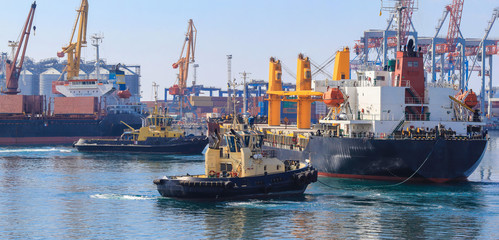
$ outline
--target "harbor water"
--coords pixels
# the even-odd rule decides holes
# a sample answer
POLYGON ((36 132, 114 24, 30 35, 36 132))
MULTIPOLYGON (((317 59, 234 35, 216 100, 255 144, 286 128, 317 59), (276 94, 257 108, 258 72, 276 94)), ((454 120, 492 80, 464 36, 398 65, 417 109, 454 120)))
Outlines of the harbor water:
POLYGON ((187 202, 160 197, 152 180, 164 175, 195 174, 204 172, 204 156, 155 155, 139 154, 98 154, 80 153, 69 146, 0 147, 0 239, 265 239, 377 239, 381 238, 404 239, 499 239, 499 132, 490 132, 491 138, 481 164, 466 183, 452 184, 421 184, 407 183, 395 186, 393 182, 368 181, 347 179, 319 178, 319 182, 310 185, 303 196, 298 198, 220 202, 187 202))

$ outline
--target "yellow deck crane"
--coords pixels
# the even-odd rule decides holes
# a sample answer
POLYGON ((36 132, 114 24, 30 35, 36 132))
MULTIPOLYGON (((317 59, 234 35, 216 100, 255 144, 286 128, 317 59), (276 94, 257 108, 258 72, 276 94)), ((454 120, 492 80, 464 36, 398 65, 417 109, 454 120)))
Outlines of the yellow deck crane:
POLYGON ((272 58, 270 59, 269 72, 269 89, 266 93, 269 95, 268 122, 269 126, 276 126, 280 125, 280 107, 281 101, 297 102, 297 129, 309 129, 311 126, 311 102, 322 100, 323 93, 312 91, 311 85, 312 77, 310 66, 310 59, 302 54, 299 54, 297 62, 296 91, 282 91, 281 73, 281 62, 272 58), (290 98, 294 96, 296 98, 290 98))
POLYGON ((192 19, 189 19, 187 31, 184 41, 180 56, 178 61, 172 64, 173 69, 179 69, 178 80, 178 84, 173 85, 169 90, 170 94, 178 97, 180 114, 183 115, 183 110, 184 98, 186 94, 187 80, 188 74, 189 64, 195 62, 195 49, 196 43, 197 31, 192 19))
POLYGON ((68 56, 67 65, 65 69, 63 70, 67 72, 67 79, 70 80, 77 78, 79 75, 80 64, 81 58, 81 48, 86 46, 86 36, 87 26, 88 10, 89 6, 87 0, 82 0, 80 8, 76 10, 78 12, 76 20, 71 36, 68 46, 62 48, 62 51, 57 53, 58 57, 63 57, 66 53, 68 56), (78 28, 78 35, 76 41, 77 42, 73 42, 74 35, 78 28))
POLYGON ((269 97, 268 100, 269 104, 268 111, 268 126, 279 126, 280 124, 281 100, 282 102, 281 96, 285 93, 282 89, 282 82, 281 78, 282 74, 281 61, 271 57, 269 64, 269 82, 268 89, 267 93, 269 97))

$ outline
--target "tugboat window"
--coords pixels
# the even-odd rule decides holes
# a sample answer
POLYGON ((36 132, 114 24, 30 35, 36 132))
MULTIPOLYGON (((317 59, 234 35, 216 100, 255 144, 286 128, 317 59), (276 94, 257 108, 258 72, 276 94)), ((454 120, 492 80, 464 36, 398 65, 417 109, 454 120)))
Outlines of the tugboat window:
POLYGON ((246 136, 244 137, 245 141, 245 145, 248 146, 249 146, 249 142, 250 138, 249 136, 246 136))
POLYGON ((229 136, 231 137, 226 137, 226 140, 229 146, 230 152, 236 152, 235 139, 235 137, 233 136, 229 136))
POLYGON ((227 172, 232 172, 232 164, 228 163, 221 163, 220 166, 220 171, 221 171, 223 176, 225 177, 227 172))

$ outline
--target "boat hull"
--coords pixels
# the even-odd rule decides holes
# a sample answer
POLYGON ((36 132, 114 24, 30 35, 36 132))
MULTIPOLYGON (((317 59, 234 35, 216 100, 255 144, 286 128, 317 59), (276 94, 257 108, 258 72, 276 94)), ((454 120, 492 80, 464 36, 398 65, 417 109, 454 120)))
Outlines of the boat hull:
POLYGON ((166 139, 162 138, 153 138, 143 142, 126 141, 113 139, 98 139, 94 140, 90 139, 81 139, 73 145, 78 151, 85 152, 132 152, 155 153, 184 154, 200 154, 209 142, 206 136, 189 136, 187 137, 166 139))
POLYGON ((485 139, 476 140, 438 139, 417 140, 413 139, 389 139, 355 138, 321 137, 316 136, 310 138, 308 145, 303 151, 286 149, 277 147, 268 146, 265 148, 276 150, 276 156, 280 159, 289 159, 302 160, 309 159, 318 170, 320 175, 344 178, 354 178, 380 180, 401 180, 443 182, 466 180, 469 175, 476 169, 482 158, 487 143, 485 139))
POLYGON ((19 145, 42 144, 70 144, 79 139, 85 137, 116 137, 121 135, 127 127, 119 121, 124 121, 133 127, 139 128, 142 124, 141 115, 137 114, 109 114, 101 119, 85 118, 57 118, 35 119, 0 119, 0 145, 19 145))
POLYGON ((317 170, 311 167, 305 167, 300 169, 289 171, 282 173, 251 177, 234 178, 209 178, 191 177, 187 176, 183 177, 175 177, 172 179, 165 178, 153 180, 156 185, 159 193, 164 197, 168 197, 180 199, 203 200, 212 200, 219 201, 224 200, 274 198, 301 195, 310 183, 317 181, 317 170))

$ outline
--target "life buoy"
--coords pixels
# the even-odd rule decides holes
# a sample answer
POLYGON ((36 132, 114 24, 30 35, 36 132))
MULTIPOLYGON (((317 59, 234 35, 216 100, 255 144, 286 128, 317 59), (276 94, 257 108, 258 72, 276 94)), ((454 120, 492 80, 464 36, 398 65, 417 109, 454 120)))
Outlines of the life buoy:
POLYGON ((209 177, 215 177, 215 173, 216 174, 214 170, 210 170, 209 173, 209 177))

